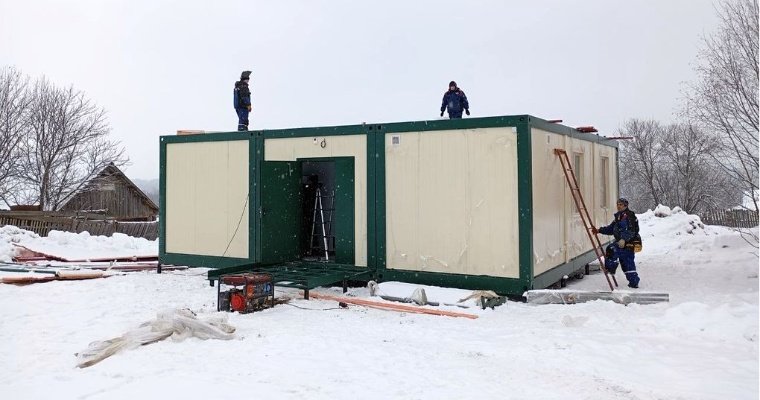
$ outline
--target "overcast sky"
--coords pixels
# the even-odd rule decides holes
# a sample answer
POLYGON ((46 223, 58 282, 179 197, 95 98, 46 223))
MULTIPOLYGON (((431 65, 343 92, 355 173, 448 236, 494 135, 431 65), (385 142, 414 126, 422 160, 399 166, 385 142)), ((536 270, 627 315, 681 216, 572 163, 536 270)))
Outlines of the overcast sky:
POLYGON ((717 28, 713 0, 468 1, 187 1, 60 1, 0 0, 0 66, 12 65, 34 78, 44 74, 59 85, 74 85, 107 110, 114 137, 124 144, 132 163, 125 170, 130 177, 150 179, 158 176, 158 137, 180 129, 235 130, 238 123, 232 105, 232 86, 242 70, 252 69, 253 110, 250 129, 280 128, 437 119, 442 95, 450 80, 456 80, 469 98, 473 116, 529 114, 548 119, 562 119, 570 126, 593 125, 609 136, 629 117, 652 118, 670 122, 680 102, 684 82, 690 81, 701 37, 717 28))

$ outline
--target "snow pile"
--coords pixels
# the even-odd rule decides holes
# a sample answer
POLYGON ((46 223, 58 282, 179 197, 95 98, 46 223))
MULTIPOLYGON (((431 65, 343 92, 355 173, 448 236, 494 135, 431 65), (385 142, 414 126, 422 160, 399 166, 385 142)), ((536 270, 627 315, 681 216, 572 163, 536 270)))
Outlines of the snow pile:
POLYGON ((53 230, 45 237, 23 239, 18 243, 33 251, 63 258, 70 261, 107 260, 119 258, 142 257, 158 257, 158 240, 149 241, 148 239, 131 237, 120 233, 115 233, 111 236, 92 236, 88 232, 76 233, 57 231, 53 230))
POLYGON ((16 247, 12 244, 38 239, 38 235, 30 231, 24 230, 11 225, 0 227, 0 262, 10 262, 16 253, 16 247))

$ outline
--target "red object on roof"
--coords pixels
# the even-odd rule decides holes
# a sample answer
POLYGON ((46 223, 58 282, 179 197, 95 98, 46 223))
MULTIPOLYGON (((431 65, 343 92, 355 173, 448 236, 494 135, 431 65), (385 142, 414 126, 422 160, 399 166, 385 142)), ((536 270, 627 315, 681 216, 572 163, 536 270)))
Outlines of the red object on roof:
POLYGON ((593 133, 598 132, 598 130, 592 126, 580 126, 582 127, 577 127, 576 130, 581 132, 588 133, 593 133))

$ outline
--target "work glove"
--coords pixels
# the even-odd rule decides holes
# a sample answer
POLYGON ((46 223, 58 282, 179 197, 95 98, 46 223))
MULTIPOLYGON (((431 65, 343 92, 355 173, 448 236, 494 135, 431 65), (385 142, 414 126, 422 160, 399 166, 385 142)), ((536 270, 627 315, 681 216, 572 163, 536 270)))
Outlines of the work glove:
POLYGON ((465 111, 466 115, 468 115, 469 117, 470 113, 469 109, 466 109, 465 111))
POLYGON ((624 248, 625 246, 625 240, 621 239, 617 242, 618 247, 620 248, 624 248))
POLYGON ((441 111, 440 114, 441 117, 443 117, 444 113, 444 111, 441 111))
POLYGON ((252 107, 250 104, 247 108, 250 113, 252 111, 252 107))
POLYGON ((592 226, 591 228, 591 232, 594 234, 598 234, 599 233, 597 228, 592 226))

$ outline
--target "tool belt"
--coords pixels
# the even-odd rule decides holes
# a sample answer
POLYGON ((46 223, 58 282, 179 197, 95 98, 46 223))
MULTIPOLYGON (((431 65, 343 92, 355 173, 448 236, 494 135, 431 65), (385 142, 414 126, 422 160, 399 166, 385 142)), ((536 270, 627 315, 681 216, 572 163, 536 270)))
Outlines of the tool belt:
POLYGON ((630 241, 626 243, 625 247, 631 250, 636 253, 641 251, 643 247, 642 240, 639 234, 635 234, 637 235, 630 241))

